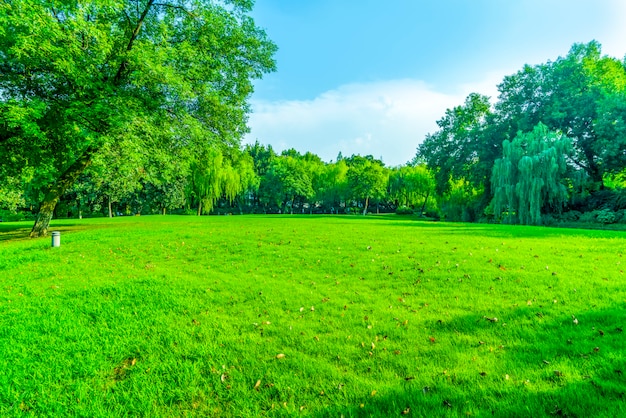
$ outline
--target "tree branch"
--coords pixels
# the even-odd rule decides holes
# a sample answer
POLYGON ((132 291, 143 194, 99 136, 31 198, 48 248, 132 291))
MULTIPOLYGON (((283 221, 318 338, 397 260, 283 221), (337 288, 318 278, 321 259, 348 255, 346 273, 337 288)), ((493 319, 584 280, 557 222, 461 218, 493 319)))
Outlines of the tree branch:
POLYGON ((161 3, 155 3, 154 6, 169 7, 174 9, 181 10, 187 14, 189 16, 195 19, 198 16, 189 11, 185 8, 184 7, 171 4, 161 3))
MULTIPOLYGON (((139 34, 144 21, 151 7, 153 6, 154 0, 148 0, 148 1, 135 26, 135 28, 132 33, 126 48, 126 52, 131 51, 135 41, 139 34)), ((114 78, 114 83, 117 84, 120 82, 123 72, 126 68, 128 64, 128 60, 123 60, 120 65, 116 74, 114 78)))

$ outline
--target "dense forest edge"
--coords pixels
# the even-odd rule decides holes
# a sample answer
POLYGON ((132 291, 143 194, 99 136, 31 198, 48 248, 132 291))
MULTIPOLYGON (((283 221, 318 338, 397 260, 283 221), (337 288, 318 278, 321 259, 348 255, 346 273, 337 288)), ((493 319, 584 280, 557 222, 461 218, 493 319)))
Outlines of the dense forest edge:
POLYGON ((542 64, 528 65, 501 80, 497 99, 474 93, 437 120, 438 130, 416 140, 416 156, 403 166, 389 167, 371 155, 338 156, 328 163, 313 153, 290 149, 277 153, 269 144, 243 144, 253 80, 274 69, 275 46, 250 19, 246 2, 235 1, 190 11, 148 1, 144 10, 109 9, 97 10, 47 10, 44 2, 34 2, 32 8, 3 14, 1 26, 15 28, 0 35, 3 58, 0 81, 0 220, 37 220, 31 236, 46 235, 49 219, 172 213, 195 215, 218 214, 347 214, 394 213, 440 220, 538 225, 626 225, 626 61, 603 55, 600 43, 574 44, 567 55, 542 64), (44 23, 23 23, 38 7, 44 10, 44 23), (27 39, 32 34, 46 38, 46 43, 36 47, 27 39), (210 27, 198 23, 200 14, 212 22, 210 27), (210 42, 217 49, 205 53, 203 47, 210 42))

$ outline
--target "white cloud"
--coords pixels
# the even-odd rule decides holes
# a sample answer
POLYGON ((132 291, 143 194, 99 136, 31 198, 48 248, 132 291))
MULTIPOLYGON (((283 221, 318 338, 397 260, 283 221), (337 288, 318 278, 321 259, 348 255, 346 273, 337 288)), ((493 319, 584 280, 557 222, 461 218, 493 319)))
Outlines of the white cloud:
MULTIPOLYGON (((406 163, 414 157, 417 145, 423 140, 426 134, 436 130, 436 120, 442 117, 446 109, 462 104, 467 94, 474 91, 488 95, 492 92, 472 88, 485 86, 481 84, 460 87, 458 94, 445 94, 436 91, 421 81, 406 79, 362 84, 349 84, 324 93, 312 100, 302 101, 298 100, 272 102, 252 101, 253 111, 249 123, 252 132, 246 138, 247 143, 257 140, 263 144, 271 144, 277 152, 293 147, 301 152, 311 151, 326 161, 334 160, 340 151, 345 156, 356 154, 366 155, 370 154, 377 158, 382 157, 386 165, 392 166, 406 163)), ((496 80, 490 88, 495 91, 496 80)))

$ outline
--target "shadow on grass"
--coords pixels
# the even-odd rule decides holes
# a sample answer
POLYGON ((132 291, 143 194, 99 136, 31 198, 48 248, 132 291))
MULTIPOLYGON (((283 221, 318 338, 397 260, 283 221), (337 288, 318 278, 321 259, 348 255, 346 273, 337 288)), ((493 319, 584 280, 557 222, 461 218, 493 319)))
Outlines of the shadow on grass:
MULTIPOLYGON (((22 222, 4 222, 0 223, 0 242, 7 241, 22 241, 31 239, 29 235, 32 228, 32 222, 20 221, 22 222)), ((68 222, 64 221, 61 223, 56 223, 50 227, 48 236, 37 238, 38 239, 50 239, 50 232, 54 231, 58 231, 62 233, 67 232, 74 232, 96 227, 93 225, 88 225, 75 222, 68 222)))
POLYGON ((619 389, 603 387, 592 380, 575 383, 555 391, 550 390, 534 391, 517 386, 488 393, 484 393, 468 402, 468 396, 449 385, 443 388, 426 386, 422 388, 408 388, 404 390, 398 390, 391 394, 383 397, 364 397, 361 401, 363 406, 343 407, 331 407, 311 415, 319 418, 332 416, 353 417, 389 417, 396 416, 441 417, 491 416, 496 417, 547 417, 626 416, 626 397, 619 389))
POLYGON ((32 229, 33 221, 18 221, 14 222, 0 222, 0 242, 4 241, 8 241, 21 240, 29 239, 29 234, 32 229))
MULTIPOLYGON (((514 327, 517 319, 523 321, 535 319, 539 322, 544 322, 539 330, 525 324, 527 331, 516 347, 505 348, 494 370, 503 371, 501 376, 495 373, 464 373, 473 368, 474 363, 463 366, 460 374, 454 371, 428 376, 417 375, 409 381, 399 377, 398 383, 384 396, 364 396, 351 400, 349 405, 330 406, 311 415, 317 417, 335 416, 354 417, 386 417, 391 416, 450 417, 473 416, 518 417, 551 416, 574 417, 597 416, 626 416, 626 348, 623 344, 626 306, 609 306, 577 316, 586 326, 571 326, 564 330, 564 322, 572 323, 565 315, 557 315, 550 321, 536 317, 531 309, 523 310, 509 318, 509 326, 514 327), (559 364, 568 368, 555 371, 559 364), (600 327, 606 331, 599 334, 600 327), (512 377, 504 376, 507 371, 512 377), (528 375, 533 381, 526 380, 528 375)), ((456 348, 480 351, 487 349, 488 344, 478 342, 481 331, 496 325, 475 315, 462 315, 447 323, 428 323, 427 328, 434 329, 438 327, 438 339, 454 338, 460 331, 466 336, 476 336, 476 345, 456 348)), ((491 330, 486 333, 495 337, 491 330)))

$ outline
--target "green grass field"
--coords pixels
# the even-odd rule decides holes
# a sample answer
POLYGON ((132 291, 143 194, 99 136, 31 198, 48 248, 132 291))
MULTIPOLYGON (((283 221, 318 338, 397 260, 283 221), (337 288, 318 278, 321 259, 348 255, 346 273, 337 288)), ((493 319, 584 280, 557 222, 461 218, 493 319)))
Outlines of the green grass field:
POLYGON ((571 417, 626 416, 626 324, 625 233, 619 232, 422 222, 395 216, 377 217, 243 216, 201 217, 154 216, 107 219, 53 221, 52 229, 62 231, 61 248, 51 248, 49 239, 29 240, 29 223, 0 223, 0 416, 168 417, 185 416, 247 417, 264 416, 497 416, 508 417, 567 416, 571 417))

